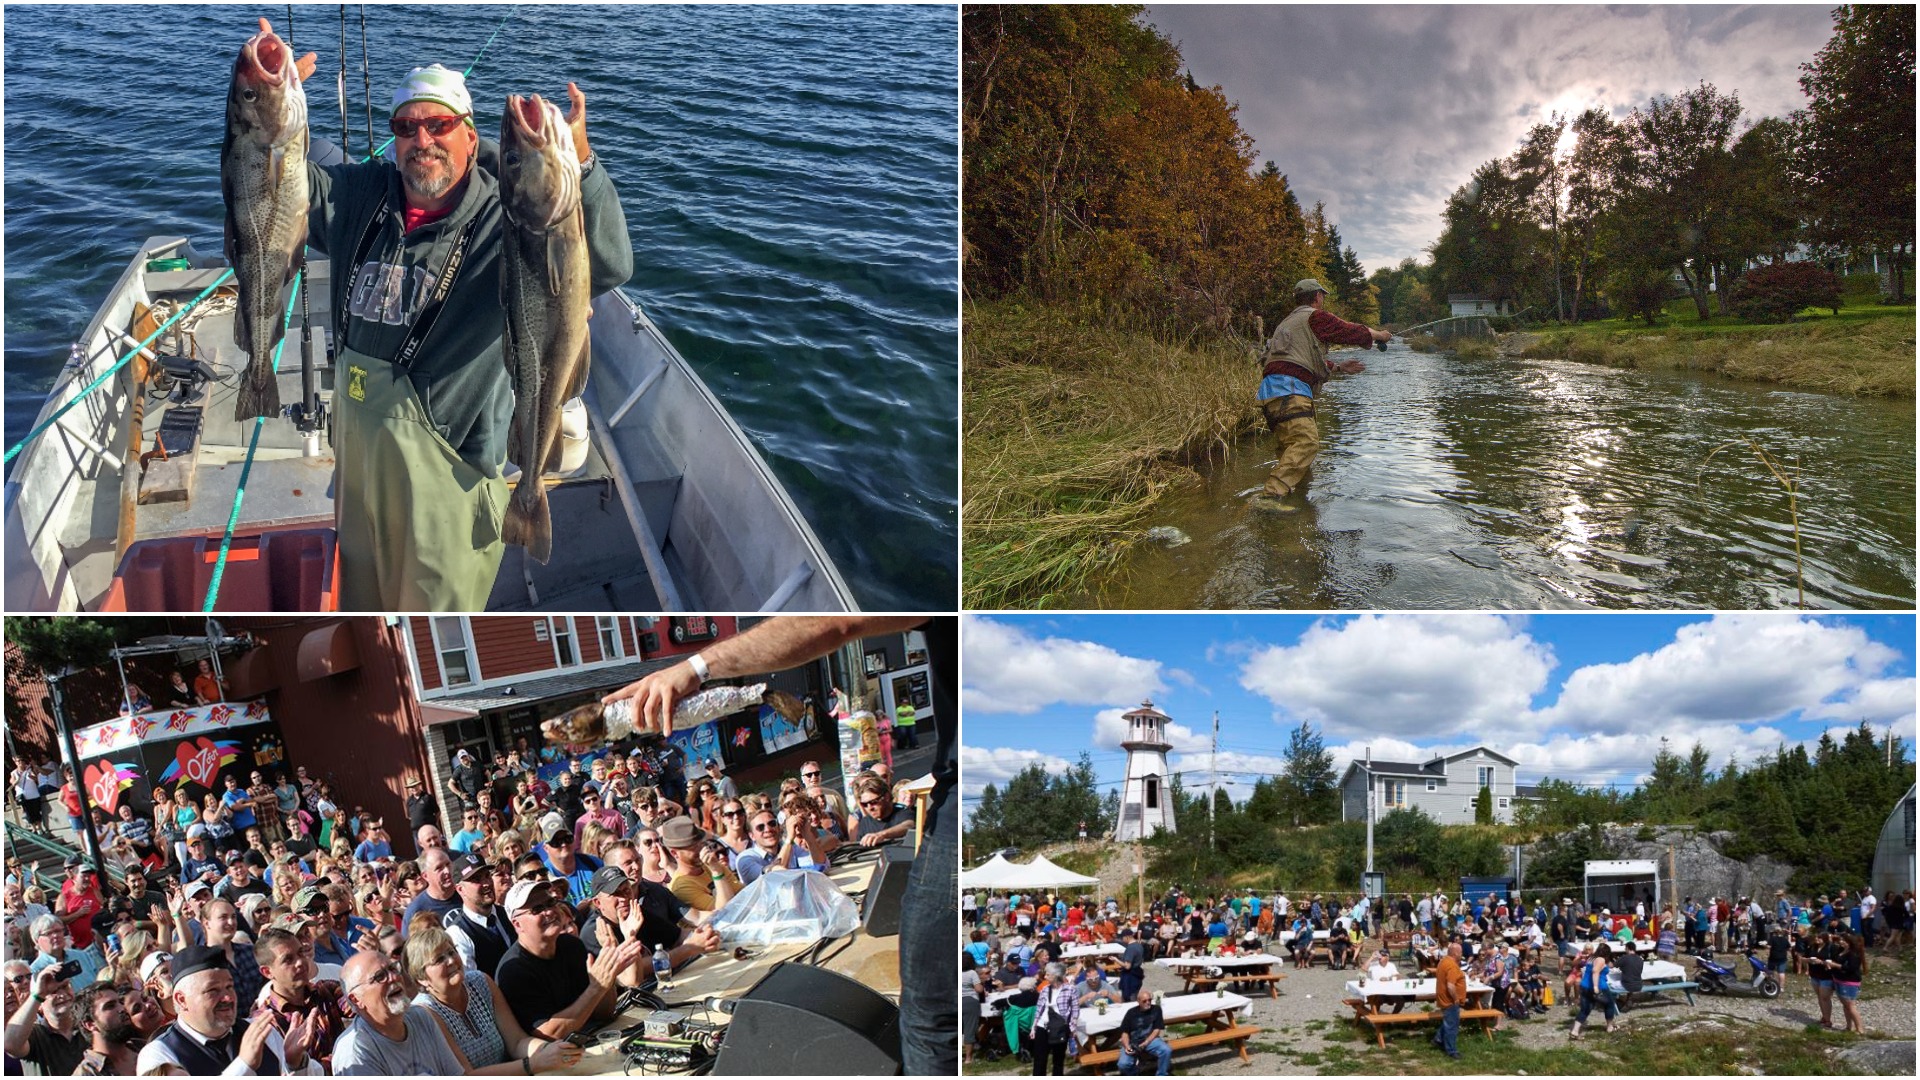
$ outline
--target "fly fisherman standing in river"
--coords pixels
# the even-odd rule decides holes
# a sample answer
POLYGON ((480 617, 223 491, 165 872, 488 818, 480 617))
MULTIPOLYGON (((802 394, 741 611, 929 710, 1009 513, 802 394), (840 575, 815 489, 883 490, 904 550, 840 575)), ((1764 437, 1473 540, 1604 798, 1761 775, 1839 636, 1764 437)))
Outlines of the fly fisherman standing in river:
POLYGON ((1366 346, 1390 340, 1391 333, 1348 322, 1324 310, 1326 291, 1315 278, 1301 280, 1295 286, 1294 309, 1281 321, 1265 344, 1258 396, 1266 420, 1277 441, 1277 460, 1261 491, 1250 500, 1251 507, 1287 513, 1303 508, 1311 465, 1321 446, 1315 419, 1315 396, 1320 386, 1334 373, 1357 374, 1365 370, 1365 363, 1355 359, 1328 363, 1330 345, 1366 346))
MULTIPOLYGON (((483 610, 505 551, 501 533, 508 500, 503 472, 515 394, 506 365, 500 275, 505 220, 500 195, 501 148, 477 134, 470 95, 461 73, 436 65, 413 69, 393 96, 394 161, 309 166, 309 245, 333 258, 335 508, 343 610, 483 610)), ((579 186, 593 296, 610 291, 632 275, 632 251, 618 194, 587 144, 584 95, 569 82, 570 109, 565 117, 581 172, 579 186)), ((277 72, 288 51, 263 17, 259 33, 246 44, 277 72)), ((316 57, 310 52, 296 63, 302 81, 312 75, 316 57)), ((522 462, 522 483, 539 483, 541 466, 522 462)))

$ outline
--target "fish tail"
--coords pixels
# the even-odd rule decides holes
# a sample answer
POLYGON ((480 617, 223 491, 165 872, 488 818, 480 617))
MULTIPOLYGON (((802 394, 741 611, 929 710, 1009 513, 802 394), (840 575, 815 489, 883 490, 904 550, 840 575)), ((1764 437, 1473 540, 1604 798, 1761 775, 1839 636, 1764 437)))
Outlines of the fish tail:
POLYGON ((520 479, 507 508, 502 530, 502 538, 505 543, 523 546, 529 555, 543 565, 550 560, 552 545, 552 528, 546 488, 538 473, 523 468, 520 479))
POLYGON ((279 415, 281 407, 277 375, 266 365, 252 364, 239 385, 236 396, 235 419, 241 421, 256 417, 275 417, 279 415))

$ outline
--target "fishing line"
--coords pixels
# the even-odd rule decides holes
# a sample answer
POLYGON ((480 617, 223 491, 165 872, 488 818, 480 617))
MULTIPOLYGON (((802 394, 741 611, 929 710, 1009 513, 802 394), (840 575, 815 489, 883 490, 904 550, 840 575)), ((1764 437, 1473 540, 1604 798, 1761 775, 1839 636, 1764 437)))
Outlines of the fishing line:
MULTIPOLYGON (((366 16, 365 3, 359 5, 360 25, 362 44, 363 99, 366 112, 366 145, 370 150, 365 160, 371 160, 375 155, 372 150, 373 140, 373 123, 371 106, 370 69, 366 27, 366 16)), ((347 153, 346 149, 343 145, 343 153, 347 153)))
MULTIPOLYGON (((471 74, 495 39, 517 10, 517 3, 509 11, 483 45, 474 59, 462 73, 463 79, 471 74)), ((369 160, 382 154, 395 141, 395 137, 390 136, 379 148, 369 155, 369 160)), ((371 131, 371 120, 368 125, 371 131)))
MULTIPOLYGON (((213 612, 228 560, 230 546, 238 524, 251 467, 266 417, 257 415, 239 478, 234 499, 202 610, 207 613, 213 612)), ((293 294, 289 296, 283 322, 283 334, 274 349, 271 362, 273 373, 277 377, 294 304, 302 290, 305 269, 295 274, 293 294)))

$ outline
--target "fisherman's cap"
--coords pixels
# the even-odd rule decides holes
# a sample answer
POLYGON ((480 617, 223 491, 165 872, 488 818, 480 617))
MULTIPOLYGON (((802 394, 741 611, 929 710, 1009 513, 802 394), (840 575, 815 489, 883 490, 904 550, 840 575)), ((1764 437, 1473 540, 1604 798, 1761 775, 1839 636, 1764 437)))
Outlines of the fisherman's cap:
POLYGON ((1295 293, 1325 292, 1329 291, 1316 279, 1306 277, 1295 284, 1295 293))
POLYGON ((418 101, 430 101, 441 104, 456 113, 466 115, 471 124, 472 102, 463 74, 437 64, 412 69, 394 93, 392 111, 396 113, 407 104, 418 101))
POLYGON ((176 987, 188 976, 206 970, 231 970, 231 964, 222 948, 207 946, 191 946, 174 954, 170 960, 169 969, 170 978, 176 987))

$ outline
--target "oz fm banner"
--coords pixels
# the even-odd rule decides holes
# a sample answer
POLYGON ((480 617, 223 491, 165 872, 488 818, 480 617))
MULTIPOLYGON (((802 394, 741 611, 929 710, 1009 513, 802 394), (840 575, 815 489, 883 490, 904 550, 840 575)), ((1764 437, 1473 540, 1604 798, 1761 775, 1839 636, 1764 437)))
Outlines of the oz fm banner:
POLYGON ((167 710, 131 715, 73 733, 80 760, 80 773, 91 803, 113 816, 122 803, 132 805, 137 816, 150 816, 155 786, 199 802, 210 792, 223 792, 225 775, 236 775, 244 786, 254 768, 285 774, 291 768, 279 728, 262 702, 242 704, 219 703, 188 709, 167 710))

